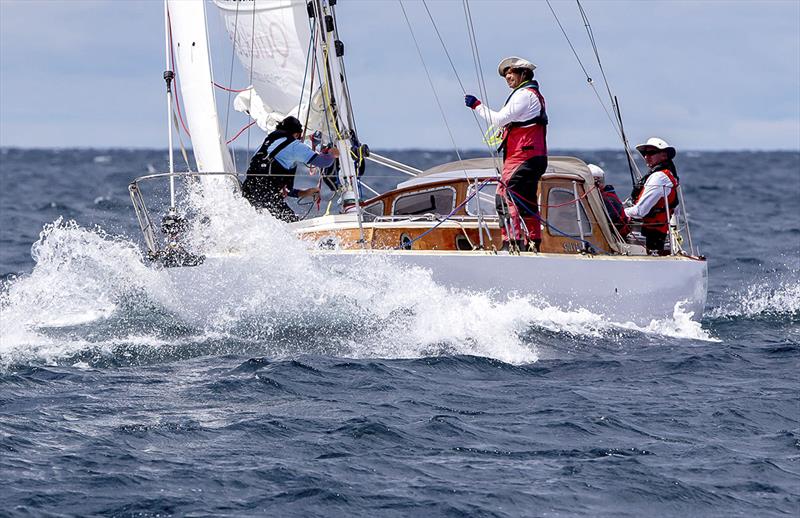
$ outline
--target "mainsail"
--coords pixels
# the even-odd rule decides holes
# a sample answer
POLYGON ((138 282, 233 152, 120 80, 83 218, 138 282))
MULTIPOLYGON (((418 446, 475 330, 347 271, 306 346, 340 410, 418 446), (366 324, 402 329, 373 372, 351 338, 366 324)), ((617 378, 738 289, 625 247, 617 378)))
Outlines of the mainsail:
MULTIPOLYGON (((305 0, 265 0, 246 2, 238 0, 214 0, 238 56, 250 79, 251 87, 238 95, 234 102, 234 108, 249 114, 263 130, 269 131, 277 122, 289 114, 306 121, 311 85, 309 59, 313 59, 313 54, 309 54, 311 34, 309 18, 305 0)), ((319 127, 321 105, 312 111, 309 127, 319 127)), ((318 82, 313 89, 318 90, 318 82)))

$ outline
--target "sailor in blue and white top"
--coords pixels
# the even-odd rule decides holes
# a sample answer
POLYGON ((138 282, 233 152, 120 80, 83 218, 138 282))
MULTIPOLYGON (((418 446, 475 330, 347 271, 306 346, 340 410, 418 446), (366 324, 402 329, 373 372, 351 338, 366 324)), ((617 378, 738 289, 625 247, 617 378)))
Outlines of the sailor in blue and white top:
POLYGON ((253 157, 247 171, 247 176, 242 186, 242 194, 255 208, 266 208, 277 218, 286 221, 296 221, 297 217, 284 201, 285 196, 302 198, 317 195, 320 191, 316 187, 300 190, 294 188, 294 179, 298 164, 318 167, 322 169, 332 166, 338 155, 338 150, 334 149, 326 153, 317 153, 301 140, 302 125, 297 118, 290 116, 280 122, 274 131, 269 134, 260 148, 253 157))

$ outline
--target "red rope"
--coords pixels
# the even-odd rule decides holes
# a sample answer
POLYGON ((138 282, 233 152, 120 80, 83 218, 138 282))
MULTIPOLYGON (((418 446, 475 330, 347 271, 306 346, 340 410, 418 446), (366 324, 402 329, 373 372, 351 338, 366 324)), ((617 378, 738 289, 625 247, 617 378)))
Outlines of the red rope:
MULTIPOLYGON (((540 207, 556 208, 576 203, 580 200, 584 198, 593 191, 599 187, 595 184, 592 188, 586 191, 579 197, 569 201, 560 204, 552 205, 540 205, 540 207)), ((533 205, 533 202, 525 198, 517 192, 510 189, 506 186, 507 190, 512 193, 516 197, 528 203, 529 204, 533 205)), ((505 185, 505 183, 500 180, 501 184, 505 185)))
POLYGON ((251 89, 251 87, 250 87, 243 89, 232 89, 224 86, 212 81, 212 84, 216 87, 222 89, 222 90, 234 93, 239 93, 247 91, 251 89))
MULTIPOLYGON (((175 88, 173 97, 176 108, 177 109, 178 117, 185 132, 190 139, 191 135, 182 116, 179 99, 177 94, 178 90, 178 76, 176 71, 175 73, 175 88)), ((167 12, 169 35, 171 66, 173 71, 175 71, 174 49, 171 25, 171 18, 168 10, 167 12)))
POLYGON ((226 142, 226 146, 232 142, 238 138, 242 133, 256 123, 256 121, 252 121, 241 129, 236 135, 226 142))
POLYGON ((586 197, 590 193, 594 190, 598 188, 596 184, 590 189, 586 191, 580 196, 576 199, 559 204, 553 205, 544 205, 544 207, 551 208, 556 208, 572 204, 586 197))

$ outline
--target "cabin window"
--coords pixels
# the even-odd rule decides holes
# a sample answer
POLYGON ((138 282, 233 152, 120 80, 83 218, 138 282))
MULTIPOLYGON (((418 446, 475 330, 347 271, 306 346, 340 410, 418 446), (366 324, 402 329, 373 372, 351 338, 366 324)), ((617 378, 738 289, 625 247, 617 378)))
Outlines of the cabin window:
POLYGON ((384 205, 383 200, 379 202, 373 203, 363 208, 363 219, 366 221, 374 221, 378 217, 382 217, 384 214, 384 205))
POLYGON ((431 213, 439 215, 447 215, 453 210, 455 199, 455 190, 451 187, 440 188, 408 194, 400 196, 395 200, 393 210, 393 215, 419 215, 431 213))
MULTIPOLYGON (((553 228, 548 228, 549 235, 559 236, 563 234, 573 237, 580 237, 581 233, 578 224, 578 219, 573 191, 562 188, 550 188, 547 200, 548 209, 547 214, 547 222, 553 228)), ((592 234, 592 226, 584 208, 583 203, 578 204, 581 215, 581 220, 584 237, 592 234)))
MULTIPOLYGON (((468 201, 466 207, 467 215, 476 216, 479 214, 478 208, 480 207, 480 214, 484 216, 497 216, 496 210, 495 199, 497 183, 488 183, 481 188, 479 193, 468 201)), ((475 192, 476 186, 470 183, 467 193, 468 198, 475 192)), ((477 185, 480 186, 482 182, 477 185)))

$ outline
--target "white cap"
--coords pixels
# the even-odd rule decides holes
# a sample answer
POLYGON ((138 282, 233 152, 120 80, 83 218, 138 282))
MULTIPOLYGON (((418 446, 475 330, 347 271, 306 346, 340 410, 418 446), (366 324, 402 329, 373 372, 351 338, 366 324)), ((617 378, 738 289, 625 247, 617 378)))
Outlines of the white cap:
POLYGON ((674 158, 676 156, 676 152, 675 148, 671 146, 664 140, 660 138, 656 137, 650 137, 645 143, 637 145, 636 148, 641 154, 645 148, 652 147, 661 150, 666 150, 670 159, 674 158))
POLYGON ((603 169, 598 166, 594 164, 588 164, 588 168, 595 179, 604 182, 605 174, 603 169))
POLYGON ((525 59, 516 56, 512 56, 503 59, 498 66, 498 73, 502 78, 505 74, 505 70, 508 68, 526 68, 532 71, 536 69, 536 65, 529 61, 525 59))

